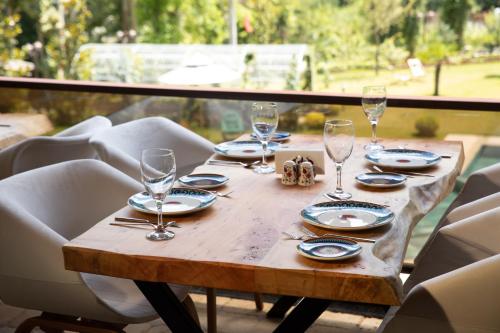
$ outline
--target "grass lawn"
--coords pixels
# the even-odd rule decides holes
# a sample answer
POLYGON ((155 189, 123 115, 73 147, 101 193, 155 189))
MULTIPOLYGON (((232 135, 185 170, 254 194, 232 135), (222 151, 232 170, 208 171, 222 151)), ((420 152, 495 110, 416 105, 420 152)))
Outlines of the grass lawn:
MULTIPOLYGON (((429 96, 433 94, 434 84, 434 66, 425 67, 425 77, 417 79, 411 79, 405 82, 400 79, 404 76, 410 77, 410 73, 408 69, 401 69, 389 71, 385 70, 381 71, 376 77, 373 70, 355 70, 333 74, 333 80, 326 89, 319 81, 316 89, 323 91, 354 93, 361 93, 362 87, 366 85, 382 84, 387 86, 388 95, 408 95, 429 96)), ((491 63, 451 65, 443 65, 441 70, 440 91, 440 96, 465 97, 494 98, 500 98, 500 62, 489 62, 491 63)))

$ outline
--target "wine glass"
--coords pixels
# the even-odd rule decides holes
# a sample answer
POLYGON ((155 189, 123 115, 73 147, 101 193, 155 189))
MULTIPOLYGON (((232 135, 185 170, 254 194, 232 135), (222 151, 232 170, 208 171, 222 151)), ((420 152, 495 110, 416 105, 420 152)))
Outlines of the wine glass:
POLYGON ((251 117, 252 125, 254 132, 258 139, 262 144, 263 150, 262 163, 254 169, 254 172, 261 174, 273 173, 276 169, 274 167, 267 164, 265 156, 269 142, 276 129, 278 124, 279 116, 276 103, 268 102, 262 103, 253 103, 251 117))
POLYGON ((175 180, 176 168, 174 153, 171 149, 151 148, 142 151, 141 162, 141 178, 146 190, 155 201, 158 214, 158 221, 154 231, 145 236, 151 240, 166 240, 171 239, 176 235, 172 232, 167 230, 163 222, 163 213, 162 209, 164 201, 171 189, 175 180))
POLYGON ((333 120, 325 122, 324 133, 324 142, 327 154, 336 165, 337 184, 335 192, 325 194, 330 198, 335 199, 343 200, 351 198, 351 194, 344 191, 343 192, 341 180, 342 167, 345 160, 350 156, 353 149, 354 141, 354 127, 351 120, 333 120))
POLYGON ((377 142, 376 132, 376 128, 379 120, 382 116, 385 110, 387 98, 386 97, 386 90, 384 86, 364 86, 363 89, 362 100, 362 104, 363 110, 369 121, 371 125, 372 131, 372 137, 371 142, 364 147, 366 151, 367 150, 371 151, 384 149, 384 146, 377 142))

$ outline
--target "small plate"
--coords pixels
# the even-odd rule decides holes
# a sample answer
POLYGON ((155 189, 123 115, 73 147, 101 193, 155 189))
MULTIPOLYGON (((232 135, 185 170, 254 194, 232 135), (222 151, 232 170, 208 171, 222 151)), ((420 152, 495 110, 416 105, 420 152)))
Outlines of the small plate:
POLYGON ((382 188, 387 188, 396 187, 401 185, 405 183, 407 177, 401 174, 386 172, 374 172, 372 173, 364 173, 356 176, 355 178, 357 182, 363 185, 371 187, 382 188))
MULTIPOLYGON (((173 188, 165 200, 163 207, 163 215, 181 215, 190 213, 205 209, 214 204, 217 198, 215 194, 209 192, 201 189, 195 189, 173 188)), ((151 214, 157 214, 156 203, 146 191, 132 195, 128 200, 128 205, 138 211, 151 214)))
POLYGON ((333 237, 320 237, 322 238, 317 238, 306 240, 297 245, 297 251, 302 255, 308 258, 325 261, 329 261, 344 260, 356 256, 361 252, 362 248, 357 242, 348 240, 340 239, 333 237))
POLYGON ((425 151, 406 149, 385 149, 387 150, 382 150, 371 152, 365 155, 365 158, 370 162, 378 166, 401 169, 420 169, 429 167, 435 165, 441 160, 440 156, 431 152, 425 151))
POLYGON ((184 176, 178 179, 180 183, 187 186, 194 187, 202 189, 206 189, 215 188, 221 186, 225 184, 229 181, 229 178, 223 175, 217 174, 206 173, 204 174, 192 174, 184 176))
MULTIPOLYGON (((222 155, 227 157, 247 159, 254 159, 261 158, 263 154, 262 144, 257 141, 230 141, 219 144, 214 147, 215 152, 222 155)), ((273 156, 275 152, 280 145, 275 142, 269 142, 268 147, 266 154, 266 157, 273 156)))
POLYGON ((383 206, 366 202, 352 201, 335 201, 337 202, 328 201, 308 206, 301 211, 301 215, 305 222, 312 225, 328 229, 339 230, 365 230, 379 227, 389 223, 394 219, 394 213, 389 209, 383 206))
MULTIPOLYGON (((285 141, 289 139, 291 135, 289 132, 279 131, 274 133, 270 141, 281 142, 285 141)), ((257 137, 255 133, 253 133, 250 135, 253 140, 257 140, 257 137)))

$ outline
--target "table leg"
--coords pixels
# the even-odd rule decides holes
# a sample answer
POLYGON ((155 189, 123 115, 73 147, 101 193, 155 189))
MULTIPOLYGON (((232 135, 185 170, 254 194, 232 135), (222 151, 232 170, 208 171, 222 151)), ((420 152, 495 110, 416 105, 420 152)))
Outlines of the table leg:
POLYGON ((303 298, 300 302, 284 320, 280 324, 274 331, 274 333, 289 332, 305 332, 323 312, 327 309, 331 302, 331 300, 320 299, 310 298, 303 298))
POLYGON ((269 318, 283 318, 288 310, 300 299, 300 297, 294 296, 280 296, 279 298, 274 304, 271 309, 267 312, 266 316, 269 318))
POLYGON ((141 281, 135 279, 135 283, 151 304, 158 314, 173 333, 184 332, 202 333, 203 332, 201 328, 178 299, 174 293, 166 283, 141 281))

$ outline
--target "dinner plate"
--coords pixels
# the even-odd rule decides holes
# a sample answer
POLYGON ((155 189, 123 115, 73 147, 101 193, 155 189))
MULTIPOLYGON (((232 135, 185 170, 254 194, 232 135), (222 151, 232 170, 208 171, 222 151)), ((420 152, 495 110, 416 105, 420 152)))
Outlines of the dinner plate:
POLYGON ((187 186, 199 188, 204 189, 208 189, 217 187, 221 186, 225 184, 229 181, 229 178, 223 175, 210 173, 202 173, 198 174, 192 174, 184 176, 178 179, 180 183, 187 186))
MULTIPOLYGON (((247 159, 252 159, 261 158, 263 154, 262 144, 258 141, 230 141, 219 144, 214 147, 215 152, 222 155, 227 157, 247 159)), ((273 142, 269 142, 267 151, 266 152, 266 157, 274 155, 276 150, 279 146, 279 143, 273 142)))
POLYGON ((363 185, 371 187, 382 188, 387 188, 396 187, 401 185, 405 183, 407 177, 401 174, 396 173, 384 172, 375 172, 371 173, 364 173, 356 176, 355 178, 357 182, 363 185))
MULTIPOLYGON (((205 209, 214 204, 217 198, 215 194, 209 192, 201 189, 195 189, 173 188, 165 200, 163 206, 163 215, 181 215, 190 213, 205 209)), ((141 192, 131 196, 128 200, 128 205, 134 209, 141 212, 153 214, 157 214, 156 202, 151 197, 148 192, 141 192)))
MULTIPOLYGON (((289 132, 279 131, 274 133, 270 141, 281 142, 285 141, 289 139, 291 135, 289 132)), ((255 133, 253 133, 250 135, 253 140, 257 140, 257 137, 255 133)))
POLYGON ((301 215, 305 222, 312 225, 328 229, 339 230, 363 230, 375 228, 388 224, 394 219, 394 213, 389 209, 383 206, 366 202, 352 201, 329 201, 308 206, 301 211, 301 215))
POLYGON ((322 237, 320 238, 308 239, 297 245, 297 251, 302 255, 308 258, 325 261, 330 261, 343 260, 354 257, 360 253, 362 248, 357 242, 349 240, 340 239, 333 237, 322 237))
POLYGON ((425 151, 406 149, 386 149, 368 153, 364 156, 369 162, 382 167, 405 169, 417 169, 426 168, 435 165, 441 160, 440 156, 431 152, 425 151))

